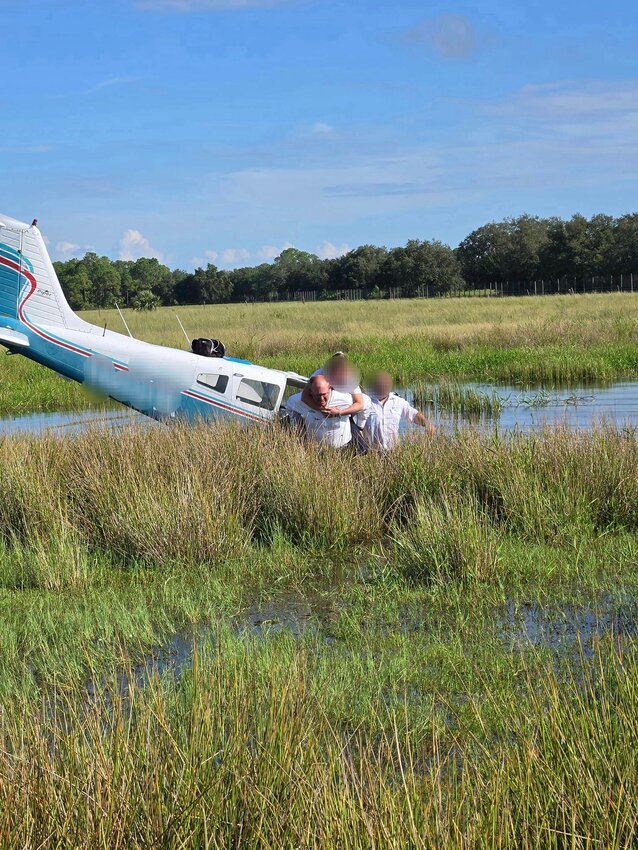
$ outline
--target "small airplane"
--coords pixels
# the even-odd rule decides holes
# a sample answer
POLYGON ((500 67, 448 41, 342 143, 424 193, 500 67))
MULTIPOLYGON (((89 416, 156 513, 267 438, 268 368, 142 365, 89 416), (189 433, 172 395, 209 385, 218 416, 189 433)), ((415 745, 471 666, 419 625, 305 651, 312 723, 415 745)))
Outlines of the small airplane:
POLYGON ((31 226, 0 214, 0 343, 12 354, 20 354, 101 394, 155 419, 216 420, 236 417, 245 421, 263 422, 276 419, 289 390, 304 387, 307 379, 295 373, 266 368, 225 354, 223 345, 215 340, 193 340, 191 352, 152 344, 86 322, 70 310, 35 219, 31 226))

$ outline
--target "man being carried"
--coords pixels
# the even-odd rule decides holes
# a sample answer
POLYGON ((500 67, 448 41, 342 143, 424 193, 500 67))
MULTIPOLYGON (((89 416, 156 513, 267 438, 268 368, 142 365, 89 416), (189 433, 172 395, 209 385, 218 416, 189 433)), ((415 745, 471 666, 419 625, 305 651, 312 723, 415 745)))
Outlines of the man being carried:
POLYGON ((327 412, 346 410, 352 405, 352 398, 350 394, 338 392, 331 387, 327 378, 322 375, 313 375, 303 392, 297 393, 289 398, 285 406, 292 422, 301 426, 308 437, 320 444, 342 449, 351 443, 352 433, 350 420, 347 415, 331 415, 327 412))
POLYGON ((370 408, 364 430, 365 436, 370 449, 387 450, 397 445, 399 441, 399 427, 402 419, 426 428, 430 434, 434 432, 434 427, 425 416, 393 391, 393 384, 391 376, 385 372, 380 372, 373 381, 370 408))
POLYGON ((358 376, 347 357, 342 351, 338 351, 327 361, 323 367, 315 371, 311 377, 322 375, 326 377, 334 390, 344 394, 349 394, 352 398, 352 402, 346 409, 336 408, 327 411, 329 415, 338 416, 352 416, 363 413, 367 400, 358 384, 358 376))

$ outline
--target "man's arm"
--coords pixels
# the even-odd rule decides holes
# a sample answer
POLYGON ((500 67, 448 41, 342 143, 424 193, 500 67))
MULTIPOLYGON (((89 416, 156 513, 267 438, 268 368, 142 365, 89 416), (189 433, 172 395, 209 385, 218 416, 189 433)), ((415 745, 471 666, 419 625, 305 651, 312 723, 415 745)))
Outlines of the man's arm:
POLYGON ((420 426, 426 428, 430 434, 435 433, 435 428, 433 424, 427 419, 423 413, 419 412, 418 411, 413 421, 420 426))
POLYGON ((352 404, 345 408, 336 407, 326 408, 325 413, 330 416, 350 416, 360 413, 364 408, 364 397, 362 393, 352 393, 352 404))
POLYGON ((427 432, 431 434, 435 432, 435 428, 423 413, 414 408, 405 400, 401 410, 402 418, 427 429, 427 432))

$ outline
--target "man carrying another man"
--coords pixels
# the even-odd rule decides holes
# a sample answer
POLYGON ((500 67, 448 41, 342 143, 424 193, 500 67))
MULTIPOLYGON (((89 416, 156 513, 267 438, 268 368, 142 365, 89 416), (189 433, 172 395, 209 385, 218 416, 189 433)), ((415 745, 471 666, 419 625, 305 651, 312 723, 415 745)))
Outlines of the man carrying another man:
POLYGON ((351 444, 352 434, 350 418, 347 412, 353 404, 352 394, 340 392, 332 388, 327 378, 322 374, 315 374, 310 379, 304 390, 290 397, 285 405, 291 421, 302 427, 308 437, 320 444, 342 449, 351 444))

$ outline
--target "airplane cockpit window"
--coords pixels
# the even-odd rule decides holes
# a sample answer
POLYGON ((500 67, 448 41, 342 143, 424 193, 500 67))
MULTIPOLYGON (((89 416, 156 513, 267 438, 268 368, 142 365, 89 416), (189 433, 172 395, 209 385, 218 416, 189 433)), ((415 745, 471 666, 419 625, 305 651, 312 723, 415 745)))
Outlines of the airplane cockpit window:
POLYGON ((274 384, 252 379, 243 378, 240 382, 236 394, 236 400, 248 404, 254 405, 270 411, 275 409, 280 391, 280 387, 274 384))
POLYGON ((213 390, 219 393, 224 393, 227 388, 229 380, 229 376, 219 373, 214 373, 210 374, 199 374, 197 377, 197 383, 203 386, 213 390))

